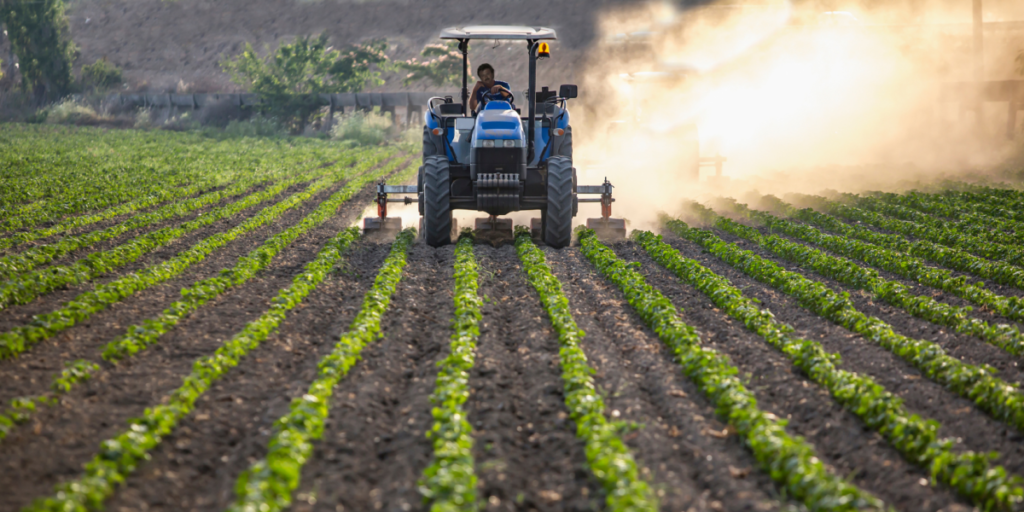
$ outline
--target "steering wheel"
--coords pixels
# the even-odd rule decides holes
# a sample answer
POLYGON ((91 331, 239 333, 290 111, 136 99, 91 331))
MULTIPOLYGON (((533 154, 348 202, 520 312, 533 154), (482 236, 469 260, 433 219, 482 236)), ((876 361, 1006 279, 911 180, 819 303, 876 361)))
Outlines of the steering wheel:
POLYGON ((489 92, 483 95, 482 99, 481 106, 485 105, 491 101, 506 101, 511 104, 514 104, 514 94, 509 91, 509 96, 506 98, 501 92, 497 93, 493 93, 489 92))

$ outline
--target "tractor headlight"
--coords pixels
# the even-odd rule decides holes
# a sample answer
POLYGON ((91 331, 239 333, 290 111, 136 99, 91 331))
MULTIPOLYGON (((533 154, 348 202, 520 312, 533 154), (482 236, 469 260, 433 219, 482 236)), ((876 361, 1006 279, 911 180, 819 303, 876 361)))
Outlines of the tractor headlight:
POLYGON ((506 148, 511 148, 516 146, 516 141, 512 139, 508 139, 503 141, 503 146, 506 148))
POLYGON ((495 144, 494 140, 486 140, 482 141, 482 147, 487 148, 492 148, 496 145, 495 144))

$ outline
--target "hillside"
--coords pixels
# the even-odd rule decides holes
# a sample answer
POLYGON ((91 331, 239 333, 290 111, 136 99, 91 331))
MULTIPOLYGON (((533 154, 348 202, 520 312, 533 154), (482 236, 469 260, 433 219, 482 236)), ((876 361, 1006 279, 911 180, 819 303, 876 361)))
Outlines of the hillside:
MULTIPOLYGON (((434 41, 441 27, 471 23, 545 25, 558 29, 560 40, 554 48, 556 58, 540 67, 541 84, 555 84, 573 80, 573 67, 595 36, 594 19, 601 10, 628 2, 624 0, 493 1, 467 0, 404 1, 381 0, 372 2, 261 0, 77 0, 68 4, 72 35, 81 50, 78 66, 105 57, 123 69, 130 89, 142 91, 169 91, 182 88, 193 92, 238 91, 217 64, 222 58, 239 53, 247 41, 259 49, 301 35, 327 32, 336 46, 382 36, 389 40, 391 56, 402 59, 417 55, 424 45, 434 41)), ((505 75, 525 76, 526 59, 520 45, 484 45, 472 49, 471 63, 491 62, 505 75)), ((425 90, 431 86, 419 83, 404 89, 396 76, 382 90, 425 90)))

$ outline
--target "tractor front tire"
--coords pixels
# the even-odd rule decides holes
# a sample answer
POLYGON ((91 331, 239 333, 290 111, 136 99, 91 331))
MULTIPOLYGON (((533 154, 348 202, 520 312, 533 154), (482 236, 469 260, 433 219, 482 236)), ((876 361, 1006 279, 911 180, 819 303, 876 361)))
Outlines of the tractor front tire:
POLYGON ((570 245, 572 233, 573 205, 573 169, 571 159, 561 156, 553 156, 548 159, 547 166, 547 204, 543 220, 543 240, 545 244, 554 248, 562 248, 570 245))
POLYGON ((451 243, 452 215, 450 204, 450 169, 448 160, 443 156, 429 156, 424 159, 423 172, 423 236, 427 244, 433 247, 440 247, 451 243))

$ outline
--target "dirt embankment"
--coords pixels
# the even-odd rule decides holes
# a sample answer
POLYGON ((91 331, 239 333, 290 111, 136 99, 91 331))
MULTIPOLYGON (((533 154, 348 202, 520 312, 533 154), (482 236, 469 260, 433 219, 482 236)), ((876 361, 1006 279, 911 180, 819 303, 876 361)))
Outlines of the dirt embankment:
MULTIPOLYGON (((522 24, 555 28, 560 36, 551 60, 538 67, 542 85, 556 85, 574 80, 574 69, 595 37, 594 19, 604 9, 636 0, 529 0, 512 2, 507 0, 435 0, 431 1, 387 0, 360 2, 329 0, 76 0, 68 8, 73 39, 80 48, 79 66, 105 57, 122 69, 131 91, 231 92, 240 90, 218 66, 221 59, 239 54, 247 42, 259 49, 299 36, 327 32, 336 46, 384 36, 389 42, 389 56, 405 59, 416 56, 425 44, 435 42, 442 27, 466 24, 522 24)), ((471 63, 493 62, 500 76, 510 76, 516 88, 525 87, 526 55, 519 44, 482 43, 471 50, 471 63)), ((388 83, 379 90, 432 90, 438 87, 424 82, 403 87, 399 76, 389 76, 388 83)))

